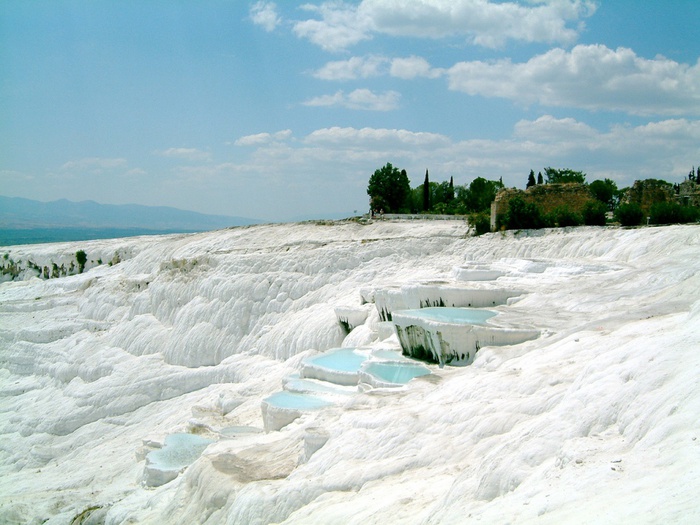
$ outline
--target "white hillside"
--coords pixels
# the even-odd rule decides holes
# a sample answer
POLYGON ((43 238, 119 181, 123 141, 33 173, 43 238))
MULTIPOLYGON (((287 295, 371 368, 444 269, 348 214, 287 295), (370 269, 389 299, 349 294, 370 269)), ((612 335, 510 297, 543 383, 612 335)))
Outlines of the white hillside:
POLYGON ((95 523, 305 524, 400 523, 414 524, 511 523, 700 523, 700 384, 700 228, 695 226, 631 229, 578 228, 468 238, 466 224, 458 221, 356 223, 263 225, 199 234, 11 247, 0 253, 41 267, 68 261, 80 249, 89 256, 86 273, 48 280, 32 279, 0 283, 0 523, 72 523, 76 518, 95 523), (462 367, 427 365, 431 372, 396 388, 337 386, 311 380, 333 402, 302 413, 279 431, 264 432, 262 401, 303 379, 295 376, 310 359, 334 347, 361 347, 372 356, 398 349, 398 341, 374 304, 414 304, 426 290, 442 287, 459 296, 459 286, 524 292, 493 307, 505 319, 539 332, 538 338, 507 346, 481 346, 471 365, 462 367), (187 438, 187 434, 197 434, 202 453, 162 447, 187 438), (479 271, 493 280, 464 282, 479 271), (353 329, 348 336, 338 316, 353 329))

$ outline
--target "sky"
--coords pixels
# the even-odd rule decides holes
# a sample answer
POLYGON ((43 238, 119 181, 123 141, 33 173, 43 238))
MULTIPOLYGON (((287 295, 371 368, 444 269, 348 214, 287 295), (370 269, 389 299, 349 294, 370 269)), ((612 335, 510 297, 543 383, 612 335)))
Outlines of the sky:
POLYGON ((428 169, 431 181, 467 185, 475 178, 502 179, 506 186, 524 188, 531 168, 536 173, 549 166, 584 171, 589 182, 610 177, 621 188, 648 177, 680 182, 700 160, 700 5, 697 0, 606 0, 496 1, 482 0, 242 1, 206 0, 198 1, 7 0, 0 3, 0 195, 48 201, 59 199, 166 206, 207 213, 279 221, 367 212, 367 183, 372 173, 389 162, 407 171, 413 187, 421 184, 428 169))

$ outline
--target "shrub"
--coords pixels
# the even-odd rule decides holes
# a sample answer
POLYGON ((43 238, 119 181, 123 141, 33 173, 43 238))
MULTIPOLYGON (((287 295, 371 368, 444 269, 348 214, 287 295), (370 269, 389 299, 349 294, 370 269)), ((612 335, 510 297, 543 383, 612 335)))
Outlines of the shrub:
POLYGON ((607 207, 603 202, 597 201, 592 201, 585 204, 583 211, 583 220, 585 225, 594 226, 604 226, 606 223, 606 211, 607 207))
POLYGON ((700 211, 696 208, 681 205, 676 203, 664 202, 658 202, 653 204, 650 210, 650 222, 653 224, 682 224, 697 221, 700 214, 700 211))
POLYGON ((615 212, 615 219, 623 226, 637 226, 641 224, 644 214, 640 206, 634 203, 629 203, 627 204, 623 204, 618 207, 615 212))
POLYGON ((82 250, 78 250, 75 255, 76 257, 76 261, 78 264, 79 273, 83 273, 85 265, 87 261, 87 257, 86 253, 82 250))
POLYGON ((575 226, 581 225, 583 221, 582 217, 578 214, 570 210, 568 206, 561 206, 554 209, 549 222, 560 227, 575 226))
POLYGON ((507 229, 536 229, 546 227, 546 222, 539 207, 533 203, 527 203, 520 197, 516 196, 509 201, 508 210, 505 215, 505 224, 507 229))
POLYGON ((469 214, 468 222, 474 227, 475 231, 475 235, 481 235, 487 233, 491 231, 490 216, 486 213, 475 213, 470 215, 469 214))

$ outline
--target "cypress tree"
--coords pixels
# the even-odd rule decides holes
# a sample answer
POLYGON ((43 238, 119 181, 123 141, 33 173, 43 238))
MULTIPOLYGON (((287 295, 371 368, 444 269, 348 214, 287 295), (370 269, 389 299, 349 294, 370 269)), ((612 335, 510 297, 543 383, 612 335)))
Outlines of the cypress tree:
POLYGON ((544 183, 543 178, 543 176, 541 172, 542 171, 538 172, 537 184, 540 185, 544 183))
POLYGON ((449 186, 448 201, 452 201, 454 198, 454 186, 453 179, 452 175, 450 179, 449 186))
POLYGON ((528 178, 528 180, 526 185, 526 189, 536 185, 535 176, 534 177, 534 172, 531 168, 528 178))
POLYGON ((429 211, 430 207, 430 197, 429 174, 427 168, 426 171, 425 178, 423 186, 423 211, 429 211))

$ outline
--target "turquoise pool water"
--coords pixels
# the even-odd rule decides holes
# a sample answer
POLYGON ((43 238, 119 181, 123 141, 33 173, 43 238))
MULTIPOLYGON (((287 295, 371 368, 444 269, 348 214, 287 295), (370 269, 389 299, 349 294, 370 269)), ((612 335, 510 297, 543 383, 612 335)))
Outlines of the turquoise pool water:
POLYGON ((422 318, 434 321, 451 323, 466 324, 483 324, 489 319, 497 315, 497 312, 485 309, 469 308, 447 307, 430 307, 426 308, 411 310, 404 310, 397 313, 399 313, 422 318))
POLYGON ((346 395, 354 393, 357 390, 349 390, 345 387, 340 386, 319 381, 316 382, 305 379, 295 378, 289 378, 285 381, 284 386, 285 390, 295 393, 316 392, 321 393, 346 395))
POLYGON ((178 470, 187 466, 195 461, 209 444, 215 441, 194 434, 184 433, 170 434, 165 438, 164 445, 161 449, 151 451, 147 456, 150 464, 155 467, 162 470, 178 470))
POLYGON ((364 370, 368 373, 381 380, 388 383, 403 384, 407 383, 413 378, 425 375, 430 374, 430 370, 423 365, 406 362, 372 362, 367 364, 364 370))
POLYGON ((322 408, 331 404, 329 401, 310 395, 300 393, 296 393, 284 391, 280 391, 264 399, 264 401, 273 406, 280 408, 303 410, 310 410, 322 408))
POLYGON ((381 349, 372 351, 372 355, 377 358, 398 361, 405 361, 406 359, 399 350, 381 349))
POLYGON ((322 355, 310 359, 307 363, 331 370, 346 372, 355 372, 359 370, 363 362, 367 359, 367 355, 356 352, 353 348, 344 348, 330 351, 322 355))

